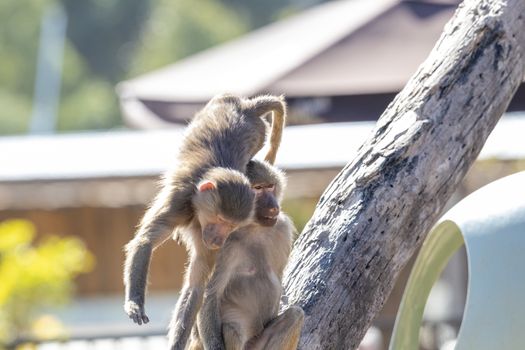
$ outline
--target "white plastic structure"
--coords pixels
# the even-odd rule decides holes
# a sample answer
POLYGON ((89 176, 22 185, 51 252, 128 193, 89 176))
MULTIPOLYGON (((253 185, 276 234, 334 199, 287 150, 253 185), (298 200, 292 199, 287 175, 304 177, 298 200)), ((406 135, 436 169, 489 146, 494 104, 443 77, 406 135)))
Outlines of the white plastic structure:
POLYGON ((431 231, 423 244, 413 268, 402 299, 389 348, 391 350, 415 350, 419 348, 419 332, 424 308, 431 288, 450 258, 464 243, 466 247, 468 264, 468 289, 464 314, 455 350, 500 350, 507 349, 512 350, 525 349, 525 172, 520 172, 496 181, 482 188, 465 198, 444 215, 431 231))

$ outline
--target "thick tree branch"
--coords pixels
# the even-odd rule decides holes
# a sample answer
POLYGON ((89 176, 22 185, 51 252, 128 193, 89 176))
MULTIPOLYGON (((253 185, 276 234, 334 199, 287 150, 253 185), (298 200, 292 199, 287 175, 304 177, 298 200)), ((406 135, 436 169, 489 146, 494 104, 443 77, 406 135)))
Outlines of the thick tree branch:
POLYGON ((523 77, 525 70, 525 0, 467 0, 461 5, 428 58, 383 114, 368 141, 361 147, 356 158, 346 166, 324 193, 311 220, 297 241, 286 271, 285 284, 289 304, 297 304, 304 308, 306 318, 300 344, 300 349, 352 349, 356 347, 393 288, 396 277, 437 219, 450 196, 478 154, 489 134, 504 111, 523 77))

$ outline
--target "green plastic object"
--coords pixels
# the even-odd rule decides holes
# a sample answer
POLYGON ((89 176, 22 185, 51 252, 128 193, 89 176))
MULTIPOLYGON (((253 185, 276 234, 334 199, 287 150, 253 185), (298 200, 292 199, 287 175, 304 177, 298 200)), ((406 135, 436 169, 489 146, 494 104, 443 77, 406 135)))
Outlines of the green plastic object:
POLYGON ((389 348, 391 350, 417 350, 419 346, 419 332, 425 305, 431 289, 452 255, 465 243, 468 265, 468 283, 467 298, 461 326, 456 345, 455 350, 464 350, 525 349, 525 172, 521 172, 496 181, 471 194, 456 205, 440 219, 428 235, 420 251, 410 275, 398 312, 389 348))

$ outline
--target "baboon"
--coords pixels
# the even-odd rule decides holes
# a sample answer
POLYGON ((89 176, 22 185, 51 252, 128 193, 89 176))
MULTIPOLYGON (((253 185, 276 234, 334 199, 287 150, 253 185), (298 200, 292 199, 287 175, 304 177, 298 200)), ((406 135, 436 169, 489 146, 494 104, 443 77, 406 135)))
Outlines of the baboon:
POLYGON ((204 302, 197 318, 197 327, 194 327, 190 346, 190 350, 205 349, 219 350, 224 349, 232 350, 243 349, 296 350, 304 317, 302 309, 296 306, 291 307, 278 316, 278 312, 282 291, 282 274, 290 253, 295 229, 290 219, 284 214, 278 212, 284 185, 284 178, 281 172, 264 162, 251 161, 247 168, 247 175, 256 191, 256 222, 232 232, 218 253, 215 268, 205 291, 204 302))
MULTIPOLYGON (((227 236, 237 228, 247 224, 252 220, 255 195, 248 180, 244 174, 248 162, 264 145, 268 126, 262 117, 273 111, 269 150, 264 158, 273 164, 280 142, 287 108, 282 97, 267 96, 245 99, 230 95, 221 95, 212 99, 195 117, 188 127, 179 151, 177 169, 166 174, 162 182, 162 188, 145 214, 134 237, 126 246, 126 258, 124 271, 125 299, 124 309, 131 319, 139 324, 150 322, 144 311, 145 294, 149 264, 152 251, 176 232, 189 250, 190 259, 184 287, 177 307, 181 328, 176 332, 185 333, 184 324, 192 324, 201 301, 204 285, 214 262, 215 249, 221 247, 227 236)), ((181 333, 181 343, 188 337, 181 333)))

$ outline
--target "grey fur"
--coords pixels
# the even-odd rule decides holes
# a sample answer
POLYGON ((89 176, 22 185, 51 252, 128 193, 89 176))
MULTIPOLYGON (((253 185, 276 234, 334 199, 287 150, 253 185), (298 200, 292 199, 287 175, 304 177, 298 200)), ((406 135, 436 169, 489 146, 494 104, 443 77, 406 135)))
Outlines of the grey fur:
MULTIPOLYGON (((162 188, 145 214, 134 237, 126 246, 126 258, 124 271, 125 299, 124 309, 131 319, 138 324, 147 323, 149 320, 145 313, 144 306, 149 263, 153 249, 164 242, 174 232, 187 232, 178 238, 187 245, 192 260, 190 264, 196 271, 189 271, 184 290, 190 295, 184 309, 178 309, 189 327, 194 323, 195 315, 203 298, 198 292, 199 288, 203 289, 206 280, 214 264, 214 253, 205 251, 200 234, 201 227, 196 219, 199 208, 195 206, 196 186, 203 180, 214 182, 217 200, 215 208, 218 213, 240 225, 249 222, 253 209, 253 195, 248 181, 243 174, 247 163, 263 146, 269 125, 261 118, 269 112, 274 112, 270 142, 271 146, 267 158, 273 158, 279 145, 286 112, 286 107, 282 98, 267 96, 250 99, 245 99, 230 95, 221 95, 212 99, 190 124, 181 146, 178 158, 179 164, 177 169, 166 174, 162 182, 162 188)), ((174 328, 185 327, 179 322, 174 322, 174 328)), ((176 330, 173 334, 186 334, 176 330)))
MULTIPOLYGON (((190 350, 203 349, 260 349, 291 350, 296 348, 305 313, 298 307, 294 306, 278 316, 279 304, 282 292, 281 279, 290 252, 295 231, 293 224, 285 214, 280 213, 276 224, 272 227, 262 226, 256 223, 233 232, 218 253, 215 268, 205 292, 204 301, 197 320, 197 330, 193 334, 190 346, 190 350)), ((251 161, 248 166, 247 174, 253 184, 275 184, 276 190, 280 192, 284 186, 284 177, 281 172, 264 162, 251 161)))

